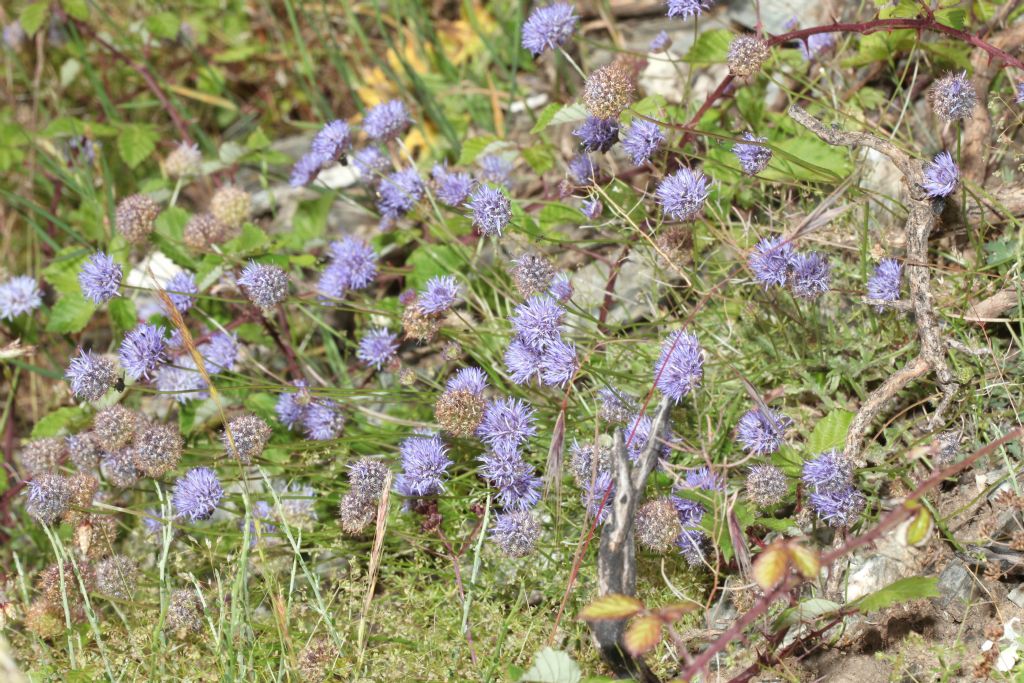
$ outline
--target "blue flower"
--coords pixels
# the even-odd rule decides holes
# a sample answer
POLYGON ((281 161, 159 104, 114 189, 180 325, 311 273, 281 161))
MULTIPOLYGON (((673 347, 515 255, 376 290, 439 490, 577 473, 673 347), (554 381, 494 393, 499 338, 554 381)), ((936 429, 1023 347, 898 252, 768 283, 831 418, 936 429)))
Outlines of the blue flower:
POLYGON ((419 497, 435 495, 444 491, 444 484, 448 477, 447 469, 453 462, 446 456, 447 449, 438 435, 417 435, 406 438, 400 445, 400 453, 402 469, 396 480, 396 491, 403 495, 419 497))
POLYGON ((688 470, 685 477, 686 487, 693 489, 700 489, 708 491, 725 491, 725 483, 719 475, 705 466, 699 468, 688 470))
POLYGON ((842 453, 833 449, 804 462, 802 473, 802 480, 811 490, 820 493, 844 490, 852 485, 853 479, 853 465, 842 453))
POLYGON ((665 214, 675 220, 680 221, 692 221, 700 215, 709 192, 709 182, 702 172, 685 168, 681 168, 671 175, 664 178, 656 189, 655 195, 665 214))
POLYGON ((341 410, 341 406, 331 399, 317 399, 309 403, 302 412, 301 419, 305 433, 309 439, 323 441, 333 440, 340 436, 346 423, 345 415, 341 410))
POLYGON ((35 279, 29 276, 15 276, 0 284, 0 319, 12 320, 19 315, 33 311, 42 305, 42 294, 35 279))
POLYGON ((208 341, 198 345, 197 350, 204 359, 206 369, 209 374, 215 374, 234 369, 238 354, 238 347, 237 340, 232 333, 217 332, 212 335, 208 341))
POLYGON ((496 515, 490 532, 492 540, 500 547, 506 556, 514 558, 523 557, 532 553, 540 534, 540 526, 529 511, 506 511, 496 515))
POLYGON ((483 371, 477 367, 470 367, 461 369, 451 378, 447 381, 446 388, 449 392, 460 391, 468 391, 475 395, 479 395, 483 393, 487 386, 487 377, 483 371))
POLYGON ((667 51, 671 46, 673 41, 666 31, 660 31, 650 43, 648 48, 649 52, 655 53, 667 51))
POLYGON ((579 367, 575 346, 571 343, 567 343, 560 338, 556 338, 545 345, 541 355, 540 369, 543 383, 549 386, 563 386, 571 380, 579 367))
POLYGON ((121 364, 128 376, 135 380, 148 379, 160 364, 166 362, 164 330, 153 325, 145 324, 140 324, 126 334, 119 348, 119 356, 121 364))
POLYGON ((483 235, 491 235, 500 237, 504 228, 510 223, 512 217, 511 210, 511 203, 501 190, 487 186, 479 186, 471 195, 468 205, 471 210, 473 223, 483 235))
POLYGON ((161 365, 156 372, 155 379, 155 386, 160 393, 168 395, 179 403, 184 404, 191 400, 199 400, 209 397, 207 390, 208 385, 203 377, 199 372, 192 357, 188 355, 182 355, 170 363, 161 365))
POLYGON ((436 195, 441 202, 450 207, 458 207, 464 204, 474 186, 475 182, 469 174, 462 172, 449 172, 446 167, 441 164, 435 164, 431 174, 433 180, 436 185, 436 195))
POLYGON ((598 197, 595 196, 584 200, 581 206, 581 213, 590 220, 597 220, 601 215, 603 211, 603 205, 598 197))
POLYGON ((377 142, 384 142, 398 137, 411 125, 412 121, 410 115, 403 102, 399 100, 392 100, 375 106, 368 111, 363 122, 363 129, 371 139, 377 142))
POLYGON ((864 495, 851 486, 847 486, 833 490, 811 493, 808 497, 809 506, 817 513, 818 517, 834 528, 842 528, 849 527, 860 515, 864 509, 866 501, 864 495))
POLYGON ((499 156, 490 154, 479 157, 478 162, 482 168, 480 175, 481 180, 492 183, 501 185, 508 186, 510 181, 510 176, 513 169, 512 163, 499 156))
POLYGON ((373 282, 378 272, 377 260, 378 256, 370 246, 361 240, 349 236, 340 241, 332 242, 328 248, 330 262, 321 275, 317 288, 322 297, 342 298, 348 290, 363 289, 373 282))
POLYGON ((379 370, 395 356, 398 346, 396 335, 383 328, 369 330, 360 340, 357 352, 357 358, 369 365, 379 370))
POLYGON ((665 140, 664 134, 657 124, 644 119, 635 118, 623 137, 622 142, 623 148, 632 159, 634 164, 640 165, 649 160, 665 140))
POLYGON ((275 411, 280 421, 289 429, 301 421, 303 413, 310 402, 310 395, 305 380, 294 380, 293 385, 299 390, 294 392, 284 392, 279 395, 275 407, 275 411))
POLYGON ((165 289, 168 296, 174 306, 179 312, 184 313, 188 311, 194 304, 195 300, 195 296, 198 292, 198 288, 196 283, 194 274, 188 271, 179 271, 167 281, 165 289))
POLYGON ((1017 83, 1016 88, 1015 100, 1017 104, 1024 104, 1024 81, 1017 83))
POLYGON ((378 209, 383 217, 392 219, 405 214, 414 208, 417 202, 424 196, 425 186, 417 171, 413 166, 409 168, 393 172, 382 180, 378 189, 378 209))
POLYGON ((244 287, 246 293, 251 302, 263 309, 269 309, 281 302, 287 296, 288 286, 288 277, 284 270, 274 265, 256 263, 255 261, 251 261, 243 270, 241 276, 237 278, 237 284, 244 287))
POLYGON ((460 288, 453 276, 449 275, 431 277, 426 284, 424 289, 417 298, 417 305, 424 314, 439 314, 448 310, 455 304, 459 294, 460 288))
POLYGON ((568 163, 569 172, 575 182, 580 185, 588 186, 593 184, 598 172, 597 168, 589 154, 585 153, 581 153, 573 157, 568 163))
POLYGON ((486 453, 479 458, 481 464, 479 470, 482 477, 498 489, 496 499, 499 505, 506 509, 524 510, 535 506, 540 499, 541 480, 536 474, 535 468, 524 461, 518 451, 494 451, 486 453))
POLYGON ((654 367, 655 383, 662 392, 677 403, 694 388, 698 386, 703 375, 703 353, 697 337, 683 330, 676 330, 662 344, 660 356, 654 367))
POLYGON ((517 384, 526 384, 535 377, 540 375, 541 354, 533 349, 517 336, 512 338, 504 354, 504 361, 511 380, 517 384))
POLYGON ((517 336, 532 349, 539 352, 543 350, 544 345, 560 336, 559 329, 566 310, 551 297, 547 295, 535 295, 516 307, 510 320, 517 336))
POLYGON ((768 455, 778 450, 782 442, 785 430, 792 425, 792 420, 786 416, 775 411, 757 408, 749 411, 741 417, 738 424, 736 435, 744 450, 757 455, 768 455))
MULTIPOLYGON (((893 259, 883 259, 876 267, 874 273, 867 283, 867 290, 869 298, 884 301, 898 301, 900 297, 902 270, 900 263, 893 259)), ((885 306, 880 305, 875 308, 880 312, 885 310, 885 306)))
POLYGON ((564 43, 572 37, 579 19, 572 5, 564 2, 557 2, 551 5, 534 9, 522 26, 522 46, 531 52, 535 57, 546 50, 553 50, 564 43))
POLYGON ((929 197, 947 197, 955 191, 959 182, 959 170, 951 155, 947 152, 941 152, 934 157, 932 162, 924 168, 924 180, 923 185, 929 197))
POLYGON ((797 254, 793 260, 791 287, 794 295, 801 298, 811 299, 828 292, 830 288, 830 265, 827 259, 819 253, 813 252, 806 254, 797 254))
POLYGON ((117 377, 116 369, 113 362, 101 356, 97 356, 89 351, 79 350, 78 355, 71 360, 65 374, 73 393, 77 398, 88 401, 98 401, 112 387, 117 377))
POLYGON ((706 534, 702 531, 698 529, 688 529, 684 528, 677 539, 675 544, 680 548, 680 553, 684 558, 689 566, 696 568, 704 565, 709 540, 706 534))
POLYGON ((588 116, 580 127, 572 131, 573 135, 580 139, 581 147, 588 152, 598 151, 607 152, 618 141, 619 125, 617 119, 603 119, 593 116, 588 116))
POLYGON ((604 523, 610 513, 611 503, 615 495, 615 488, 614 481, 609 473, 605 471, 599 471, 593 481, 586 481, 582 487, 581 500, 586 509, 589 518, 596 518, 598 524, 604 523), (605 493, 608 492, 607 500, 605 500, 605 493))
POLYGON ((810 61, 823 52, 833 47, 836 42, 834 33, 819 33, 810 36, 800 42, 799 48, 803 57, 806 61, 810 61))
POLYGON ((352 157, 353 164, 360 173, 362 179, 368 182, 374 182, 388 170, 391 168, 391 161, 382 149, 375 146, 361 148, 355 152, 352 157))
POLYGON ((795 254, 791 244, 779 236, 775 238, 764 238, 759 242, 749 257, 748 264, 756 279, 764 285, 765 289, 771 286, 784 286, 788 280, 795 261, 795 254))
POLYGON ((176 481, 172 496, 172 502, 177 512, 176 516, 188 518, 191 522, 210 518, 224 495, 223 489, 213 469, 202 467, 191 469, 176 481))
POLYGON ((755 136, 747 131, 740 135, 747 143, 734 143, 732 150, 739 161, 743 172, 752 176, 756 175, 766 168, 772 157, 772 149, 760 143, 766 142, 767 138, 755 136))
POLYGON ((517 450, 521 444, 537 433, 533 408, 518 398, 502 398, 490 402, 485 409, 483 420, 477 430, 479 438, 499 453, 507 453, 517 450))
POLYGON ((79 273, 78 279, 83 294, 97 304, 101 304, 118 294, 123 274, 121 266, 115 262, 113 258, 102 252, 97 252, 84 263, 79 273))
POLYGON ((703 11, 709 9, 710 3, 706 0, 667 0, 668 9, 667 16, 671 17, 694 18, 702 14, 703 11))
POLYGON ((322 160, 336 160, 346 152, 350 145, 350 130, 348 124, 341 120, 335 120, 328 123, 316 134, 311 143, 311 152, 322 160))
POLYGON ((324 157, 315 153, 306 153, 296 161, 291 170, 289 183, 291 187, 302 187, 312 182, 318 175, 324 163, 324 157))
POLYGON ((556 274, 549 288, 549 294, 559 301, 563 302, 569 300, 572 296, 574 291, 570 277, 567 273, 561 272, 556 274))

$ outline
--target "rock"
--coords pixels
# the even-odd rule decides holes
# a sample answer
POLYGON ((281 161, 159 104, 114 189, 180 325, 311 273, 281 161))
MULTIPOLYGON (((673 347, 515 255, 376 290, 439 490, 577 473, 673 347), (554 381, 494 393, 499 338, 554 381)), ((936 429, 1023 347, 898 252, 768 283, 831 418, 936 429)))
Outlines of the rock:
MULTIPOLYGON (((629 256, 622 266, 616 280, 612 302, 606 321, 612 325, 634 320, 646 316, 657 317, 657 302, 665 287, 665 278, 652 264, 653 255, 641 246, 629 256)), ((596 316, 603 302, 610 269, 608 265, 599 261, 592 261, 572 275, 572 282, 575 290, 573 298, 575 303, 596 316)), ((587 326, 588 321, 581 318, 573 322, 587 326)))
MULTIPOLYGON (((764 30, 771 35, 786 32, 785 24, 795 17, 803 27, 827 23, 832 13, 831 3, 818 0, 761 0, 760 5, 760 17, 764 30)), ((750 29, 756 26, 758 17, 756 5, 748 0, 730 0, 727 11, 727 18, 750 29)))
POLYGON ((931 599, 933 604, 959 622, 967 615, 967 607, 972 601, 976 591, 980 589, 975 578, 968 567, 959 558, 952 558, 940 574, 938 580, 937 588, 939 596, 931 599))
POLYGON ((845 596, 847 602, 852 601, 875 592, 902 578, 915 575, 918 569, 917 559, 919 551, 900 542, 894 533, 890 533, 881 539, 868 554, 855 556, 851 561, 845 596))
POLYGON ((1007 595, 1007 599, 1019 608, 1024 608, 1024 584, 1019 584, 1007 595))

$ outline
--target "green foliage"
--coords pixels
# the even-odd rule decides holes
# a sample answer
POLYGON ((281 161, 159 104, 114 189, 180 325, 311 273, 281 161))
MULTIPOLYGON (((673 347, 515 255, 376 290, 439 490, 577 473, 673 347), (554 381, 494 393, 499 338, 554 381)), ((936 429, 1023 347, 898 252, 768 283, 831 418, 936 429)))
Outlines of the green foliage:
POLYGON ((149 157, 155 149, 156 143, 160 136, 159 132, 150 126, 139 124, 129 124, 122 127, 117 138, 117 148, 122 159, 130 168, 134 169, 149 157))
POLYGON ((817 422, 806 443, 806 452, 810 455, 815 455, 833 449, 840 449, 844 446, 847 432, 855 414, 845 410, 833 410, 817 422))
POLYGON ((881 610, 896 604, 909 601, 939 596, 937 577, 908 577, 899 580, 869 595, 863 597, 853 603, 860 611, 867 613, 881 610))
POLYGON ((95 305, 79 293, 67 293, 60 298, 51 310, 46 326, 46 331, 56 333, 76 333, 81 331, 89 322, 95 310, 95 305))

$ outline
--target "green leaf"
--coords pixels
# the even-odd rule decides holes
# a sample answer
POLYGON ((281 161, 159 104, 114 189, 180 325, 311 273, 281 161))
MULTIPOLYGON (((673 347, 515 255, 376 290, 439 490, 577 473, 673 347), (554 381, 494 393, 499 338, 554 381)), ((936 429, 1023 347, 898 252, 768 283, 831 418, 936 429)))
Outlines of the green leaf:
POLYGON ((585 219, 580 210, 570 206, 556 202, 552 202, 543 207, 538 217, 542 229, 547 230, 568 223, 579 224, 585 219))
POLYGON ((29 36, 34 36, 45 21, 48 15, 49 3, 43 0, 36 2, 23 7, 19 15, 19 22, 25 33, 29 36))
POLYGON ((135 327, 137 320, 137 314, 135 305, 133 301, 126 297, 116 297, 111 299, 108 305, 109 314, 114 325, 115 330, 121 333, 125 332, 135 327))
POLYGON ((537 121, 529 133, 535 134, 541 131, 549 125, 555 115, 562 109, 563 105, 556 103, 549 103, 542 111, 538 117, 537 121))
POLYGON ((336 196, 334 192, 325 192, 316 199, 300 203, 293 219, 291 232, 286 235, 284 239, 285 244, 294 249, 299 249, 310 242, 321 238, 325 232, 329 213, 336 196))
POLYGON ((89 253, 78 247, 69 247, 63 249, 56 254, 53 259, 42 271, 44 279, 60 294, 81 294, 78 275, 82 265, 89 258, 89 253))
POLYGON ((456 272, 464 272, 467 267, 467 256, 465 247, 458 244, 442 244, 433 243, 422 245, 411 253, 407 261, 412 271, 406 275, 406 286, 418 289, 422 288, 431 277, 456 272))
POLYGON ((582 104, 577 103, 562 107, 552 118, 549 125, 557 125, 565 123, 571 123, 584 120, 589 115, 582 104))
POLYGON ((808 439, 806 445, 808 453, 814 455, 833 449, 844 447, 847 432, 854 416, 852 412, 846 410, 838 409, 832 411, 818 422, 808 439))
POLYGON ((269 238, 263 230, 251 223, 245 223, 240 234, 222 245, 222 249, 225 254, 238 255, 242 255, 252 253, 260 250, 270 242, 269 238))
POLYGON ((849 174, 852 168, 849 153, 845 148, 833 147, 811 134, 769 142, 775 154, 772 165, 761 174, 768 180, 789 179, 823 182, 833 182, 839 180, 849 174))
POLYGON ((964 9, 959 7, 951 7, 953 8, 942 9, 935 11, 934 16, 937 22, 958 30, 964 30, 966 23, 966 13, 964 9))
POLYGON ((554 157, 552 145, 542 144, 523 149, 521 152, 522 156, 536 173, 543 173, 551 169, 554 165, 555 155, 554 157))
POLYGON ((831 614, 839 610, 841 606, 837 603, 821 598, 811 598, 801 602, 796 606, 785 609, 776 619, 773 625, 773 630, 777 630, 804 622, 808 622, 824 615, 831 614))
POLYGON ((894 55, 911 50, 915 43, 915 33, 907 29, 902 29, 889 32, 880 32, 867 35, 861 38, 857 54, 842 61, 842 66, 861 66, 877 62, 888 62, 893 59, 894 55))
POLYGON ((156 142, 159 137, 159 133, 151 127, 137 124, 130 124, 123 127, 117 139, 118 151, 122 159, 133 170, 154 152, 156 142))
POLYGON ((875 611, 903 602, 931 597, 936 597, 940 595, 937 587, 938 577, 909 577, 899 580, 880 590, 859 599, 852 604, 864 613, 875 611))
POLYGON ((172 39, 176 37, 180 28, 180 23, 179 14, 168 11, 155 14, 148 17, 145 21, 145 26, 155 37, 165 39, 172 39))
POLYGON ((87 325, 95 311, 94 303, 78 293, 69 293, 61 297, 52 308, 46 327, 46 332, 67 333, 76 333, 80 331, 87 325))
POLYGON ((725 29, 716 29, 701 33, 696 41, 683 59, 683 61, 694 64, 703 64, 724 63, 727 58, 729 46, 734 36, 732 31, 725 29))
POLYGON ((34 425, 31 434, 31 439, 56 436, 66 433, 74 432, 83 427, 90 421, 90 417, 81 406, 60 407, 45 416, 34 425))
POLYGON ((73 18, 83 21, 89 19, 89 10, 87 0, 61 0, 61 5, 67 14, 73 18))
POLYGON ((491 144, 499 140, 496 136, 490 135, 483 135, 469 139, 463 144, 460 156, 458 160, 458 165, 465 165, 470 164, 491 144))
POLYGON ((581 671, 579 667, 567 653, 546 647, 535 655, 533 664, 519 680, 525 683, 578 683, 581 678, 581 671))

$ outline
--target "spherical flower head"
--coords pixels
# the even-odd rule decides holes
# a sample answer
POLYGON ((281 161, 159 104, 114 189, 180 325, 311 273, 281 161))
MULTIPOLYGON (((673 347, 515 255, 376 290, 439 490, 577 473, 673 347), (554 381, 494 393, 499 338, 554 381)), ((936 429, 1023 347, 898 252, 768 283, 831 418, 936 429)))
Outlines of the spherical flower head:
POLYGON ((648 49, 650 53, 666 52, 672 45, 673 41, 666 31, 660 31, 650 43, 648 49))
POLYGON ((575 31, 579 19, 572 4, 565 2, 557 2, 548 6, 535 8, 523 24, 522 29, 522 46, 529 51, 536 57, 546 50, 554 50, 570 39, 575 31))
POLYGON ((541 353, 533 348, 517 336, 512 338, 504 354, 504 361, 511 380, 517 384, 527 384, 534 378, 540 376, 541 353))
POLYGON ((580 210, 585 217, 590 220, 597 220, 603 212, 603 204, 597 196, 595 196, 590 198, 583 200, 580 210))
POLYGON ((443 431, 457 437, 470 437, 475 433, 483 418, 486 402, 482 395, 468 390, 448 390, 441 395, 436 402, 434 408, 435 418, 443 431))
POLYGON ((184 640, 191 634, 200 634, 203 629, 203 609, 202 604, 193 589, 177 589, 170 593, 165 624, 165 629, 179 640, 184 640))
MULTIPOLYGON (((902 277, 902 265, 894 259, 883 259, 876 267, 872 276, 867 283, 867 292, 869 298, 882 301, 899 301, 900 293, 902 277)), ((885 306, 880 305, 875 308, 880 312, 885 310, 885 306)))
POLYGON ((291 170, 289 181, 290 186, 294 188, 301 187, 309 184, 317 177, 325 162, 325 158, 319 154, 312 152, 305 154, 296 161, 291 170))
POLYGON ((350 146, 350 129, 347 123, 341 120, 335 120, 326 124, 314 137, 311 143, 311 152, 324 160, 336 160, 344 154, 350 146))
POLYGON ((513 281, 518 291, 525 297, 543 293, 548 289, 555 274, 555 270, 550 261, 541 254, 527 252, 515 260, 511 273, 513 281))
POLYGON ((480 185, 471 195, 467 205, 470 210, 473 224, 483 235, 500 237, 505 227, 510 223, 512 216, 511 205, 510 201, 500 189, 484 185, 480 185))
POLYGON ((626 130, 622 140, 623 148, 632 159, 634 164, 640 165, 648 161, 665 141, 665 136, 658 124, 644 119, 635 118, 626 130))
POLYGON ((637 543, 642 547, 657 553, 664 553, 671 549, 682 530, 677 513, 671 501, 665 498, 648 501, 638 508, 634 524, 634 532, 637 543))
POLYGON ((763 284, 766 289, 772 286, 784 286, 788 280, 795 261, 795 253, 791 244, 781 237, 761 239, 749 257, 748 264, 756 279, 763 284))
POLYGON ((249 217, 251 210, 251 195, 241 188, 233 185, 225 185, 217 190, 211 198, 209 208, 210 212, 218 222, 232 231, 237 231, 249 217))
POLYGON ((689 566, 696 568, 704 565, 709 543, 709 539, 705 533, 697 529, 684 529, 675 541, 680 553, 684 558, 689 566))
POLYGON ((391 100, 372 107, 365 116, 362 127, 368 136, 376 142, 380 143, 397 138, 408 129, 412 122, 411 115, 401 100, 391 100))
POLYGON ((158 478, 163 476, 175 468, 180 460, 184 443, 183 439, 177 429, 168 425, 152 425, 144 429, 140 430, 136 436, 132 450, 132 455, 136 468, 147 476, 158 478))
POLYGON ((585 153, 581 153, 573 157, 568 163, 569 172, 573 179, 578 185, 587 186, 592 185, 598 173, 598 169, 589 154, 585 153))
POLYGON ((196 143, 190 143, 182 141, 167 157, 164 162, 164 169, 170 178, 183 178, 198 175, 201 171, 202 156, 196 143))
POLYGON ((497 452, 508 453, 516 450, 526 441, 537 434, 536 420, 533 409, 525 402, 517 398, 500 398, 490 402, 485 409, 483 420, 477 430, 478 437, 497 452))
POLYGON ((112 387, 117 378, 117 372, 115 364, 107 358, 93 354, 89 351, 79 350, 78 355, 71 360, 65 374, 73 393, 78 399, 88 401, 98 401, 112 387))
POLYGON ((439 314, 445 312, 454 306, 460 293, 460 288, 454 277, 449 275, 431 277, 427 282, 424 289, 417 297, 417 304, 420 311, 426 314, 439 314))
POLYGON ((132 600, 136 587, 138 570, 134 561, 129 557, 122 555, 113 555, 102 560, 95 565, 95 582, 97 593, 104 596, 124 601, 132 600))
POLYGON ((602 447, 594 443, 581 444, 574 438, 569 450, 570 454, 569 465, 570 472, 579 487, 587 488, 597 475, 609 472, 612 453, 610 447, 602 447))
POLYGON ((437 314, 428 314, 423 312, 414 301, 404 309, 402 320, 403 330, 405 337, 423 343, 428 343, 435 337, 441 325, 441 316, 437 314))
POLYGON ((453 462, 447 457, 447 449, 438 435, 417 435, 406 438, 400 445, 400 452, 402 471, 397 481, 399 492, 406 491, 403 495, 422 496, 435 495, 444 491, 444 484, 448 477, 447 470, 453 462))
POLYGON ((1019 105, 1024 104, 1024 81, 1017 83, 1016 87, 1015 96, 1015 102, 1019 105))
POLYGON ((66 477, 55 473, 43 472, 34 476, 26 485, 26 512, 34 519, 40 523, 50 525, 56 522, 68 511, 71 499, 71 491, 66 477))
POLYGON ((358 150, 353 154, 352 159, 353 164, 360 173, 361 178, 367 182, 374 182, 391 168, 391 161, 386 154, 380 147, 374 146, 370 146, 358 150))
POLYGON ((937 115, 944 120, 949 122, 972 117, 974 108, 977 103, 977 93, 965 70, 960 73, 949 73, 935 82, 928 93, 929 102, 937 115))
POLYGON ((350 484, 350 493, 355 495, 365 500, 377 500, 383 494, 385 481, 389 470, 386 464, 379 460, 368 457, 363 457, 348 467, 348 476, 350 484))
POLYGON ((309 404, 311 399, 306 382, 302 380, 297 380, 292 383, 297 387, 298 391, 292 392, 284 392, 279 395, 275 407, 275 412, 282 423, 289 429, 302 420, 302 415, 309 404))
POLYGON ((3 41, 6 46, 13 51, 18 50, 24 41, 26 36, 25 32, 19 21, 15 19, 3 26, 3 41))
POLYGON ((332 242, 327 250, 331 261, 322 274, 318 287, 320 295, 332 298, 342 298, 347 291, 362 289, 372 283, 378 274, 377 254, 368 244, 357 238, 349 236, 340 241, 332 242))
POLYGON ((156 372, 154 384, 161 394, 165 394, 179 403, 184 404, 192 400, 200 400, 208 397, 208 384, 199 372, 193 359, 188 355, 182 355, 171 362, 160 366, 156 372))
POLYGON ((272 430, 266 422, 254 414, 245 414, 231 420, 222 435, 222 440, 228 455, 244 465, 248 465, 262 453, 272 434, 272 430))
POLYGON ((959 170, 951 155, 947 152, 941 152, 935 156, 931 162, 924 169, 924 180, 923 185, 929 197, 947 197, 955 191, 959 183, 959 170))
POLYGON ((568 301, 572 297, 574 290, 570 277, 567 273, 561 272, 555 275, 548 289, 548 294, 560 302, 568 301))
POLYGON ((65 443, 59 437, 45 437, 32 440, 25 444, 19 454, 19 461, 26 474, 31 477, 44 472, 55 470, 59 465, 64 455, 65 449, 65 443))
POLYGON ((98 442, 105 450, 113 452, 128 444, 132 439, 140 419, 137 413, 119 404, 115 404, 98 412, 93 419, 93 432, 98 442))
POLYGON ((797 254, 793 260, 791 286, 794 295, 801 298, 812 299, 829 291, 830 287, 830 265, 826 257, 816 251, 805 254, 797 254))
POLYGON ((772 157, 772 150, 760 143, 766 142, 768 138, 757 137, 748 132, 744 132, 741 136, 747 143, 735 143, 732 150, 739 162, 744 173, 751 176, 757 175, 767 167, 772 157))
POLYGON ((148 324, 139 324, 126 334, 119 348, 119 357, 121 365, 129 377, 136 380, 144 379, 148 380, 157 367, 166 361, 166 342, 163 328, 148 324))
POLYGON ((174 306, 179 312, 184 313, 188 311, 195 303, 195 296, 199 291, 195 279, 195 275, 189 271, 182 271, 178 272, 167 281, 165 288, 166 293, 174 306))
POLYGON ((102 252, 97 252, 84 263, 79 273, 78 278, 82 293, 98 305, 117 295, 123 276, 122 268, 112 257, 102 252))
POLYGON ((709 192, 710 183, 701 171, 696 171, 686 168, 681 168, 661 181, 656 190, 655 195, 666 216, 678 221, 693 221, 700 215, 709 192))
POLYGON ((863 512, 866 501, 864 495, 851 486, 838 489, 811 493, 808 497, 808 504, 817 514, 820 519, 834 528, 845 528, 851 526, 863 512))
POLYGON ((541 532, 540 526, 530 511, 523 510, 502 512, 496 515, 490 532, 491 538, 501 549, 506 556, 512 558, 525 557, 534 551, 541 532))
POLYGON ((377 328, 366 332, 360 340, 357 352, 357 358, 378 371, 394 358, 398 348, 397 335, 383 328, 377 328))
POLYGON ((102 449, 93 432, 83 432, 75 435, 69 435, 66 439, 66 447, 71 461, 79 470, 84 471, 95 469, 98 465, 102 453, 102 449))
POLYGON ((788 481, 782 470, 773 465, 768 464, 764 465, 755 465, 750 468, 746 481, 746 488, 749 499, 756 505, 760 507, 770 507, 783 501, 788 493, 788 481))
POLYGON ((238 357, 238 343, 233 333, 217 332, 212 335, 208 341, 199 345, 197 349, 204 361, 208 374, 218 374, 222 372, 233 370, 238 357))
POLYGON ((42 294, 35 279, 29 276, 22 275, 13 277, 0 284, 0 320, 12 320, 19 315, 33 311, 42 305, 42 294))
POLYGON ((478 157, 477 162, 481 168, 479 175, 481 181, 505 186, 509 186, 513 165, 511 162, 498 155, 490 154, 478 157))
POLYGON ((340 500, 338 513, 341 526, 344 533, 351 535, 357 535, 364 531, 376 518, 377 506, 374 501, 347 492, 340 500))
POLYGON ((587 480, 582 487, 581 501, 586 509, 588 518, 597 520, 597 524, 603 524, 607 519, 610 513, 611 503, 615 495, 615 487, 614 480, 608 472, 601 471, 593 481, 587 480), (606 492, 608 495, 605 501, 606 492))
POLYGON ((677 403, 693 389, 699 385, 703 375, 703 351, 696 336, 683 330, 676 330, 663 342, 659 358, 654 367, 655 383, 662 392, 677 403))
POLYGON ((559 330, 566 310, 551 297, 547 295, 540 295, 531 297, 515 308, 510 320, 518 338, 534 351, 541 352, 546 344, 556 339, 560 336, 559 330))
POLYGON ((708 491, 725 491, 725 483, 719 474, 706 467, 701 467, 687 471, 685 478, 686 488, 696 489, 700 489, 708 491))
POLYGON ((433 169, 431 175, 435 185, 435 194, 442 203, 453 208, 462 206, 466 201, 475 183, 473 179, 468 173, 460 172, 449 172, 442 164, 436 164, 433 169))
POLYGON ((424 195, 425 191, 425 186, 414 166, 391 173, 381 181, 378 190, 378 210, 382 216, 396 218, 409 212, 424 195))
POLYGON ((635 402, 626 394, 612 387, 603 387, 597 391, 600 403, 599 412, 600 418, 613 424, 622 424, 628 421, 636 410, 635 402))
POLYGON ((249 265, 244 268, 241 275, 237 280, 237 284, 243 287, 250 301, 262 309, 271 309, 286 298, 288 290, 288 277, 284 270, 274 265, 256 263, 255 261, 250 261, 249 265))
POLYGON ((153 231, 156 219, 160 212, 160 207, 154 200, 144 194, 134 194, 126 197, 119 202, 115 211, 115 224, 117 229, 129 243, 136 244, 144 242, 153 231))
POLYGON ((309 439, 321 441, 333 440, 340 436, 346 423, 346 418, 339 404, 330 399, 318 399, 310 403, 302 413, 301 419, 305 433, 309 439))
POLYGON ((610 119, 618 117, 633 101, 636 90, 633 66, 630 60, 621 54, 611 63, 596 69, 586 77, 581 98, 588 112, 601 119, 610 119))
POLYGON ((220 223, 211 213, 201 213, 192 216, 185 225, 183 232, 183 241, 191 250, 200 251, 208 249, 212 244, 219 244, 227 240, 230 232, 228 228, 220 223))
POLYGON ((836 42, 835 34, 831 33, 818 33, 810 36, 800 41, 799 48, 805 61, 810 61, 816 58, 820 54, 827 51, 835 46, 836 42))
POLYGON ((497 489, 496 502, 504 509, 526 510, 536 505, 540 498, 541 482, 533 466, 525 462, 517 451, 495 451, 486 453, 479 458, 481 464, 479 469, 480 475, 497 489))
POLYGON ((451 391, 460 391, 465 390, 477 395, 482 395, 487 386, 487 376, 480 368, 476 367, 461 368, 454 376, 447 381, 446 390, 451 391))
POLYGON ((540 368, 542 381, 545 385, 564 387, 575 375, 579 365, 575 346, 570 342, 566 342, 558 338, 546 343, 541 354, 540 368))
POLYGON ((807 487, 816 492, 820 493, 843 490, 852 486, 853 478, 853 464, 841 453, 835 449, 822 453, 812 459, 805 461, 802 472, 802 480, 807 487))
POLYGON ((117 488, 128 488, 135 485, 141 477, 141 473, 135 466, 130 448, 125 448, 110 454, 101 461, 101 470, 108 483, 117 488))
POLYGON ((593 116, 588 116, 580 127, 572 131, 573 136, 579 138, 581 147, 588 152, 598 151, 607 152, 618 141, 619 127, 618 119, 604 119, 593 116))
POLYGON ((685 19, 696 18, 711 6, 709 0, 667 0, 667 5, 668 9, 667 14, 668 17, 680 17, 685 19))
POLYGON ((192 522, 209 519, 213 514, 224 495, 224 491, 214 471, 209 468, 202 467, 191 469, 176 481, 172 496, 172 502, 176 512, 176 517, 186 518, 192 522))
POLYGON ((765 40, 753 34, 742 34, 735 37, 730 44, 727 55, 727 61, 731 74, 743 78, 748 78, 756 74, 760 71, 763 64, 770 56, 770 48, 765 40))
POLYGON ((785 430, 792 425, 792 420, 783 414, 767 409, 758 408, 749 411, 740 418, 737 428, 736 436, 744 451, 758 455, 766 455, 776 452, 782 443, 785 430))

